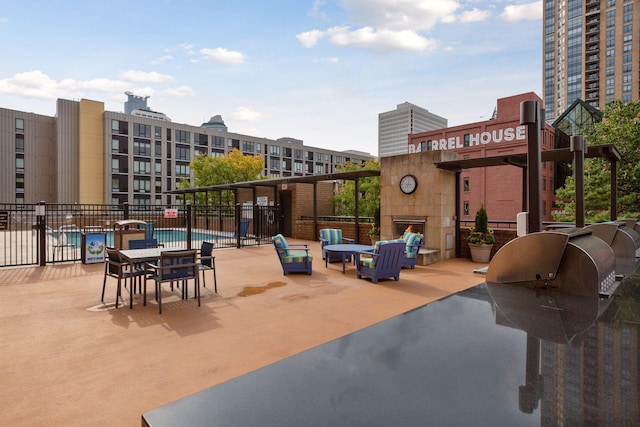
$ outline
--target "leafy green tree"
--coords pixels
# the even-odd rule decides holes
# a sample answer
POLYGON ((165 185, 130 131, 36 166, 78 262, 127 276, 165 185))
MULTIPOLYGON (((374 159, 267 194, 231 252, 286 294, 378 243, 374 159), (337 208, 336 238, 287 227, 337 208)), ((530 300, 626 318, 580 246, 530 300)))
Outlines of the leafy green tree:
MULTIPOLYGON (((238 149, 233 149, 227 156, 221 157, 214 157, 210 155, 202 154, 193 160, 190 165, 194 173, 194 183, 193 187, 188 179, 183 179, 178 187, 183 189, 203 187, 240 182, 251 181, 263 179, 261 173, 264 168, 264 163, 261 155, 253 156, 245 156, 238 149)), ((221 204, 230 204, 235 203, 232 191, 221 191, 221 204)), ((196 203, 206 203, 205 199, 206 195, 203 193, 196 196, 196 203)))
MULTIPOLYGON (((368 217, 375 217, 376 212, 380 206, 380 177, 365 177, 359 179, 359 198, 358 202, 359 212, 359 216, 368 217)), ((349 179, 334 197, 334 203, 337 215, 350 216, 355 215, 355 181, 349 179)), ((349 162, 343 165, 338 165, 335 169, 339 172, 355 171, 364 169, 375 170, 380 170, 380 163, 376 161, 370 160, 363 165, 349 162)))
MULTIPOLYGON (((614 144, 620 152, 621 160, 618 164, 617 178, 618 184, 618 217, 637 217, 640 210, 640 101, 625 102, 617 100, 606 105, 603 111, 603 120, 594 126, 594 134, 585 136, 588 145, 614 144)), ((610 219, 610 176, 611 172, 609 162, 601 158, 585 159, 585 217, 588 222, 604 221, 610 219)), ((575 178, 572 176, 567 179, 564 186, 556 191, 556 202, 562 213, 554 213, 554 219, 561 221, 575 221, 575 178)))

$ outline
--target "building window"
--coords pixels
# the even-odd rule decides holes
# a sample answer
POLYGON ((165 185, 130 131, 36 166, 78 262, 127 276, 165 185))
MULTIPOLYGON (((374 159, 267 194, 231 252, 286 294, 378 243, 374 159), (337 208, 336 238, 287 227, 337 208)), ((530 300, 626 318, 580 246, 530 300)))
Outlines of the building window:
POLYGON ((175 133, 175 141, 177 142, 190 144, 190 132, 181 130, 176 130, 175 133))
POLYGON ((214 135, 213 137, 212 135, 212 147, 217 148, 224 148, 224 137, 214 135))
POLYGON ((134 123, 134 137, 141 137, 150 139, 151 137, 151 126, 137 123, 134 123))
POLYGON ((275 145, 271 145, 269 148, 269 154, 271 155, 275 155, 279 156, 280 154, 280 146, 275 145))
POLYGON ((151 171, 151 165, 149 161, 135 160, 134 159, 133 166, 133 171, 135 174, 150 175, 151 171))
POLYGON ((470 135, 468 134, 464 134, 463 138, 464 138, 463 142, 463 146, 465 147, 469 147, 470 141, 470 135))
POLYGON ((19 153, 24 153, 24 135, 16 135, 16 141, 15 139, 16 145, 16 152, 19 153))
POLYGON ((145 156, 151 157, 151 143, 147 142, 134 141, 134 148, 133 146, 134 155, 145 156))
POLYGON ((112 120, 112 133, 117 134, 124 135, 128 135, 128 122, 116 120, 112 120))
POLYGON ((16 168, 16 173, 24 173, 24 158, 20 157, 17 157, 16 160, 15 164, 16 168))
POLYGON ((150 193, 151 183, 149 179, 147 179, 135 178, 133 183, 134 185, 134 192, 150 193))
POLYGON ((270 170, 274 170, 279 171, 280 169, 280 159, 277 157, 270 157, 269 161, 270 169, 270 170))
POLYGON ((469 201, 464 201, 463 204, 463 215, 468 216, 470 211, 469 206, 469 201))
POLYGON ((243 153, 252 154, 254 153, 254 143, 251 141, 242 141, 242 149, 243 153))
POLYGON ((468 192, 470 191, 469 186, 469 178, 467 177, 466 176, 463 180, 463 190, 464 192, 468 192))
POLYGON ((15 121, 15 131, 18 132, 23 133, 24 131, 24 120, 19 118, 16 118, 15 121))

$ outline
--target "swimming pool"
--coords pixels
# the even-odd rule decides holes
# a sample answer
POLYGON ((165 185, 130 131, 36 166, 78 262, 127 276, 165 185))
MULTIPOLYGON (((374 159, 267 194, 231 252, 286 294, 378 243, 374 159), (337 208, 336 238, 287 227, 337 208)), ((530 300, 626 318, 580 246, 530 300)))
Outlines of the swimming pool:
MULTIPOLYGON (((153 238, 157 239, 158 243, 167 244, 181 242, 186 242, 187 238, 187 231, 183 229, 154 229, 153 238)), ((213 232, 193 231, 191 233, 191 241, 215 241, 222 237, 224 237, 213 232)), ((81 242, 81 232, 77 231, 65 231, 66 239, 68 243, 80 248, 81 242)), ((106 235, 106 246, 114 246, 114 237, 113 230, 107 230, 104 232, 106 235)), ((52 233, 57 239, 60 233, 56 231, 52 233)), ((93 235, 97 233, 89 233, 93 235)))

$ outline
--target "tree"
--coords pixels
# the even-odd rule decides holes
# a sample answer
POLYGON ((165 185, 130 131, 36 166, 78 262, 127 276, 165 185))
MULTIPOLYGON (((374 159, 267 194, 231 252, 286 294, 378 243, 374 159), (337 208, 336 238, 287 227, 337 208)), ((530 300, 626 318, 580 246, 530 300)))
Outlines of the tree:
MULTIPOLYGON (((615 144, 621 155, 621 160, 618 164, 617 180, 618 184, 618 216, 623 217, 637 217, 640 210, 640 101, 624 102, 619 99, 606 105, 603 111, 603 120, 595 125, 593 134, 584 136, 588 145, 615 144)), ((585 159, 585 217, 588 222, 594 222, 608 220, 610 216, 610 166, 608 162, 600 158, 585 159)), ((557 204, 563 212, 554 214, 554 219, 561 221, 575 221, 575 177, 569 177, 563 186, 556 191, 557 204)))
MULTIPOLYGON (((201 154, 191 162, 190 166, 194 173, 194 183, 193 187, 188 179, 183 179, 178 187, 183 189, 204 187, 239 182, 250 181, 262 179, 261 173, 264 168, 264 163, 261 155, 253 156, 245 156, 238 150, 234 148, 226 157, 214 157, 209 155, 201 154)), ((223 204, 230 204, 235 203, 232 192, 224 190, 221 194, 223 204)), ((198 194, 196 198, 196 203, 205 203, 205 194, 198 194)))
MULTIPOLYGON (((359 198, 358 202, 359 210, 359 216, 368 217, 375 217, 376 210, 379 210, 380 204, 380 177, 365 177, 359 179, 359 198)), ((351 216, 355 216, 355 181, 349 179, 334 197, 334 202, 337 215, 351 216)), ((354 171, 367 169, 372 170, 380 170, 380 163, 376 161, 370 160, 363 165, 349 162, 336 168, 338 172, 354 171)))

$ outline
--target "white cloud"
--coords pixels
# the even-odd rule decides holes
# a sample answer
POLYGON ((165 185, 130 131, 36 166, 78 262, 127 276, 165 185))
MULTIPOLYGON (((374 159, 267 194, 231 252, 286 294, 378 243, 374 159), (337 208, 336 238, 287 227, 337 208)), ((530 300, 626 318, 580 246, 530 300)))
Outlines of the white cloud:
POLYGON ((327 34, 324 31, 316 30, 315 29, 310 31, 301 33, 295 36, 304 47, 308 48, 312 47, 322 38, 327 34))
POLYGON ((412 30, 394 31, 386 29, 376 30, 370 27, 366 27, 352 31, 347 27, 334 27, 327 30, 327 34, 332 43, 341 46, 347 46, 351 45, 378 50, 407 50, 425 52, 433 51, 437 46, 436 40, 426 38, 412 30))
POLYGON ((16 74, 9 78, 0 80, 0 92, 10 94, 22 95, 27 97, 31 97, 43 99, 56 99, 57 82, 38 70, 16 74))
MULTIPOLYGON (((423 0, 343 0, 339 3, 350 15, 351 26, 339 25, 324 31, 316 29, 300 33, 296 36, 303 46, 309 48, 314 46, 323 38, 328 38, 333 43, 340 46, 354 46, 381 51, 404 50, 420 52, 433 52, 438 46, 438 42, 433 38, 427 37, 425 33, 429 32, 438 24, 458 23, 467 24, 486 20, 490 15, 489 11, 476 8, 464 10, 460 1, 450 0, 427 1, 423 0)), ((324 3, 314 4, 314 10, 324 3)))
POLYGON ((326 0, 314 0, 312 5, 312 9, 308 12, 309 16, 320 17, 318 18, 326 19, 326 17, 325 13, 321 10, 322 6, 326 5, 326 0))
POLYGON ((474 9, 467 11, 462 12, 458 18, 459 22, 464 23, 480 22, 486 20, 490 15, 489 11, 484 11, 474 8, 474 9))
POLYGON ((203 56, 204 59, 211 60, 223 63, 235 64, 239 64, 243 63, 245 59, 245 55, 240 52, 234 51, 230 51, 224 48, 218 48, 214 49, 208 48, 199 49, 199 53, 203 56))
POLYGON ((151 61, 152 66, 153 65, 156 65, 169 61, 173 60, 173 56, 171 55, 164 55, 162 56, 157 58, 151 61))
POLYGON ((83 97, 88 92, 94 91, 103 92, 122 91, 127 88, 128 83, 118 80, 113 80, 101 78, 97 79, 87 80, 64 79, 60 81, 56 81, 49 76, 38 70, 34 70, 17 74, 11 77, 0 80, 0 92, 9 94, 13 94, 31 98, 46 99, 55 99, 59 97, 67 97, 76 98, 83 97))
POLYGON ((502 19, 510 23, 516 23, 523 20, 535 20, 542 19, 543 11, 542 1, 537 1, 532 3, 506 6, 502 14, 500 15, 502 19))
POLYGON ((395 30, 410 30, 417 31, 430 30, 438 23, 450 17, 454 12, 460 8, 460 2, 453 0, 439 0, 435 1, 417 0, 344 0, 340 3, 354 18, 365 26, 395 30))
POLYGON ((322 58, 314 60, 313 62, 325 62, 334 64, 339 62, 339 58, 337 57, 329 57, 327 58, 322 58))
POLYGON ((129 70, 121 73, 121 77, 126 80, 136 82, 145 82, 160 83, 173 80, 171 76, 165 74, 161 74, 156 72, 147 72, 135 70, 129 70))
POLYGON ((247 107, 242 106, 237 108, 232 114, 232 118, 237 120, 246 121, 258 121, 266 119, 271 118, 271 116, 258 112, 254 111, 247 107))
POLYGON ((182 98, 193 95, 194 92, 192 88, 188 86, 181 86, 179 87, 166 89, 162 91, 162 94, 171 97, 178 98, 182 98))

